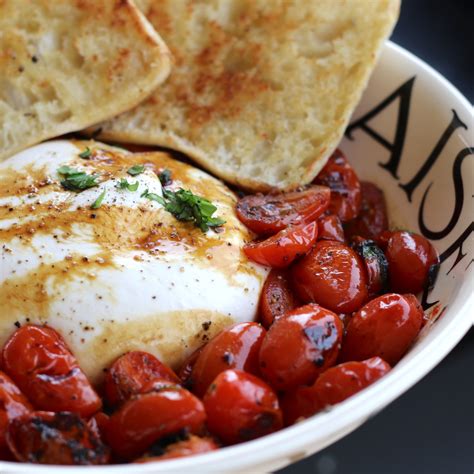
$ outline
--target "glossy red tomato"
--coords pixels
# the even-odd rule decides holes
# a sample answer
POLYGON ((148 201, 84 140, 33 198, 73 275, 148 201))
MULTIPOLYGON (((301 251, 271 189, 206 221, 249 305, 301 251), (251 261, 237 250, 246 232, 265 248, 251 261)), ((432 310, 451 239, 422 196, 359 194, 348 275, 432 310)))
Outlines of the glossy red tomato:
POLYGON ((219 448, 216 442, 212 438, 206 437, 200 437, 192 435, 188 439, 182 440, 168 445, 162 450, 162 454, 152 454, 146 457, 141 458, 134 462, 143 463, 159 461, 201 454, 215 450, 219 448))
POLYGON ((358 177, 342 152, 338 148, 330 158, 325 166, 318 175, 314 181, 317 184, 328 186, 331 190, 331 197, 329 207, 330 212, 336 215, 344 222, 350 221, 358 216, 361 203, 361 186, 358 177))
POLYGON ((314 304, 309 304, 292 311, 274 322, 264 339, 260 351, 260 367, 263 377, 276 389, 287 390, 303 384, 311 384, 319 374, 335 363, 339 353, 343 332, 343 325, 338 316, 332 312, 314 304))
POLYGON ((89 419, 88 424, 89 428, 103 441, 107 440, 106 439, 107 426, 110 418, 105 412, 99 412, 89 419))
POLYGON ((197 359, 192 371, 192 391, 200 397, 204 395, 208 387, 214 379, 219 373, 228 369, 240 369, 258 375, 259 373, 259 363, 258 359, 260 347, 263 341, 266 331, 260 324, 252 322, 244 322, 235 324, 217 334, 203 349, 197 359))
POLYGON ((338 241, 344 243, 345 241, 344 229, 343 228, 342 223, 338 216, 333 214, 328 214, 322 216, 318 218, 318 240, 329 240, 338 241))
POLYGON ((377 245, 374 241, 359 237, 355 237, 351 246, 356 251, 363 261, 366 270, 367 280, 367 286, 369 298, 373 298, 375 296, 388 291, 388 262, 384 253, 377 245))
POLYGON ((13 420, 10 424, 7 434, 7 443, 17 460, 23 462, 47 464, 76 465, 83 465, 106 464, 109 459, 109 452, 100 439, 77 414, 64 412, 58 413, 37 411, 22 416, 13 420))
POLYGON ((310 222, 312 223, 289 227, 262 241, 255 241, 245 244, 243 249, 248 258, 258 263, 276 268, 284 268, 289 266, 295 259, 308 253, 316 241, 318 233, 318 226, 316 222, 310 222))
POLYGON ((353 316, 348 325, 342 348, 341 359, 345 361, 360 360, 378 356, 385 360, 392 365, 396 364, 406 352, 414 341, 422 326, 423 318, 423 311, 415 296, 409 294, 403 295, 388 293, 370 301, 353 316))
POLYGON ((107 428, 107 440, 114 453, 122 458, 129 459, 140 455, 156 441, 164 437, 184 429, 192 433, 198 434, 202 431, 206 418, 203 403, 184 388, 176 386, 174 388, 164 389, 160 391, 137 395, 122 405, 110 418, 107 428))
POLYGON ((186 359, 178 372, 178 376, 181 381, 182 385, 189 390, 193 389, 192 388, 192 372, 195 364, 200 354, 205 346, 202 346, 196 350, 189 355, 186 359))
POLYGON ((100 409, 102 404, 100 399, 61 337, 55 330, 45 326, 25 325, 14 332, 3 348, 3 368, 37 409, 52 411, 72 411, 85 417, 89 417, 100 409))
POLYGON ((256 194, 246 196, 239 200, 236 209, 238 218, 251 230, 260 235, 265 235, 274 234, 284 229, 290 225, 296 225, 310 222, 314 220, 326 210, 329 204, 330 196, 330 190, 326 187, 313 185, 304 190, 277 194, 256 194))
POLYGON ((378 357, 375 357, 361 362, 348 362, 340 364, 327 370, 319 376, 315 383, 310 387, 299 387, 283 396, 282 401, 282 408, 287 426, 302 417, 306 418, 329 406, 339 403, 367 387, 379 379, 390 370, 390 365, 378 357))
POLYGON ((286 313, 294 309, 297 305, 297 301, 290 286, 288 275, 285 271, 281 270, 273 269, 269 274, 266 280, 261 293, 259 305, 259 310, 260 320, 265 328, 269 328, 274 320, 282 316, 286 313))
POLYGON ((385 253, 389 264, 389 272, 390 284, 393 291, 402 292, 419 293, 427 283, 430 267, 438 264, 438 256, 436 251, 432 246, 429 241, 420 235, 404 231, 392 232, 388 241, 385 253))
POLYGON ((348 313, 358 310, 366 301, 368 297, 365 267, 358 254, 347 246, 339 242, 331 241, 319 241, 308 255, 296 263, 291 270, 294 288, 297 296, 304 302, 315 302, 337 313, 348 313))
POLYGON ((180 382, 178 376, 168 367, 161 362, 153 355, 142 351, 133 351, 125 354, 116 359, 106 374, 104 387, 106 400, 110 407, 116 407, 136 394, 143 393, 145 388, 153 381, 164 379, 176 384, 180 382))
POLYGON ((8 458, 8 450, 5 437, 8 424, 14 419, 28 413, 33 410, 33 409, 29 402, 10 378, 4 373, 0 371, 0 459, 4 459, 8 458))
POLYGON ((376 185, 370 182, 361 182, 361 205, 360 212, 357 218, 346 225, 346 234, 348 238, 356 235, 373 240, 378 238, 378 236, 388 228, 388 221, 386 205, 384 194, 376 185))
POLYGON ((227 444, 232 444, 257 438, 278 430, 282 428, 282 414, 280 410, 276 393, 265 383, 257 377, 239 370, 228 370, 219 374, 210 386, 203 400, 208 418, 208 427, 211 432, 227 444))

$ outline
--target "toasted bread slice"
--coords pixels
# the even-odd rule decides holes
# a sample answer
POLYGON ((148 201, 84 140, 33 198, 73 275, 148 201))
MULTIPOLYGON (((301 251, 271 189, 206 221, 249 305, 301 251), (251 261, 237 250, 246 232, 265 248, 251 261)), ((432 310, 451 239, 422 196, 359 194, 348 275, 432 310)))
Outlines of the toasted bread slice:
POLYGON ((169 75, 171 60, 169 50, 148 21, 132 2, 128 0, 0 0, 0 159, 45 139, 80 129, 114 116, 135 106, 149 95, 169 75))
POLYGON ((399 13, 399 0, 211 0, 196 2, 189 0, 137 0, 137 4, 161 34, 176 58, 176 64, 168 81, 147 100, 134 109, 100 125, 103 139, 158 145, 181 150, 216 175, 239 186, 254 190, 265 190, 273 187, 290 188, 310 182, 317 174, 339 142, 352 112, 360 98, 384 41, 392 31, 399 13))

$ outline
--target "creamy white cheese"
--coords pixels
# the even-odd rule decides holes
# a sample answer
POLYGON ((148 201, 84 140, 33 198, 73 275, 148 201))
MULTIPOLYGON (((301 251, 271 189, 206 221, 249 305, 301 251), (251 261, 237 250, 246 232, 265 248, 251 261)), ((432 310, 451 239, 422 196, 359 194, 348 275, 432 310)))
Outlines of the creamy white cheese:
POLYGON ((26 150, 0 164, 0 344, 13 332, 15 322, 46 323, 61 332, 87 373, 95 380, 114 358, 127 350, 138 349, 150 351, 176 368, 188 354, 229 323, 254 320, 256 313, 259 295, 267 270, 248 262, 240 251, 249 234, 234 215, 234 196, 224 185, 201 171, 169 159, 160 152, 139 159, 173 166, 178 177, 172 185, 192 189, 199 184, 199 190, 208 189, 220 214, 227 222, 221 235, 211 230, 204 235, 190 224, 179 222, 158 203, 142 197, 143 190, 162 195, 162 187, 153 169, 147 167, 144 173, 132 177, 125 172, 138 156, 89 142, 51 141, 26 150), (63 165, 101 175, 99 185, 77 193, 60 188, 57 170, 63 165), (112 157, 118 154, 123 166, 114 163, 106 173, 102 162, 78 158, 85 145, 110 151, 112 157), (150 247, 139 245, 138 234, 153 237, 157 232, 161 237, 150 247), (116 187, 121 178, 140 185, 135 193, 116 187), (105 191, 100 209, 92 210, 91 205, 105 191))

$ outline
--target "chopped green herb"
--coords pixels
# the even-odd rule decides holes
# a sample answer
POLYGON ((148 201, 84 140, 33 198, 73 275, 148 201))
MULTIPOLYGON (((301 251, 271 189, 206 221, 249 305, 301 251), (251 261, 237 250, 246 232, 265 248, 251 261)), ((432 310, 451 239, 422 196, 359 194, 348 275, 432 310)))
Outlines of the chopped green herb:
POLYGON ((159 173, 158 176, 162 186, 168 186, 172 181, 171 176, 171 172, 169 169, 165 169, 159 173))
POLYGON ((104 190, 98 197, 91 206, 91 209, 98 209, 101 205, 104 198, 106 194, 106 190, 104 190))
POLYGON ((117 184, 117 188, 122 189, 126 189, 129 191, 133 192, 137 191, 137 190, 139 186, 139 182, 137 181, 134 183, 133 184, 128 182, 127 179, 121 178, 120 182, 117 184))
POLYGON ((136 176, 144 172, 145 168, 146 167, 142 164, 136 164, 138 165, 134 165, 127 170, 127 173, 132 176, 136 176))
POLYGON ((145 191, 144 190, 140 196, 141 197, 147 197, 148 193, 148 188, 146 188, 145 191))
POLYGON ((175 218, 181 221, 192 222, 204 232, 208 231, 209 228, 222 226, 225 222, 223 219, 212 216, 217 209, 211 202, 204 198, 195 195, 189 190, 180 189, 176 191, 163 190, 163 197, 152 193, 147 192, 144 197, 158 202, 164 206, 167 211, 174 215, 175 218))
POLYGON ((144 197, 150 200, 151 200, 155 201, 164 206, 166 206, 166 202, 163 197, 160 196, 154 193, 149 193, 147 188, 147 190, 143 193, 142 193, 141 197, 144 197))
POLYGON ((79 153, 79 157, 85 159, 89 159, 92 153, 92 152, 89 147, 86 147, 86 148, 83 152, 79 153))
POLYGON ((58 173, 65 178, 60 182, 62 186, 66 189, 73 191, 79 192, 92 187, 97 186, 98 175, 90 175, 82 171, 77 170, 68 166, 62 166, 58 169, 58 173))

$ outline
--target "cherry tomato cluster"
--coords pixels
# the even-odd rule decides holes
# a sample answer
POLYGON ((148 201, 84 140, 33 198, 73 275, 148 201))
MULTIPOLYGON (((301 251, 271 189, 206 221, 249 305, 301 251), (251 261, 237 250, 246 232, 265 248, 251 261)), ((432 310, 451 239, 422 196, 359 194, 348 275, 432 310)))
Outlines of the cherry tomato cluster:
POLYGON ((93 387, 60 335, 54 329, 44 326, 28 325, 18 328, 3 347, 0 364, 0 459, 52 464, 103 464, 113 462, 148 462, 198 454, 264 436, 346 399, 376 381, 401 359, 415 339, 423 324, 423 312, 414 294, 432 284, 436 273, 437 255, 430 243, 421 236, 403 231, 389 231, 383 193, 372 183, 361 183, 342 153, 337 150, 311 186, 295 192, 242 197, 237 206, 237 215, 260 239, 245 245, 244 251, 251 260, 273 267, 262 290, 259 308, 260 322, 238 323, 224 330, 190 356, 176 373, 151 354, 138 351, 123 354, 107 370, 101 388, 93 387))

